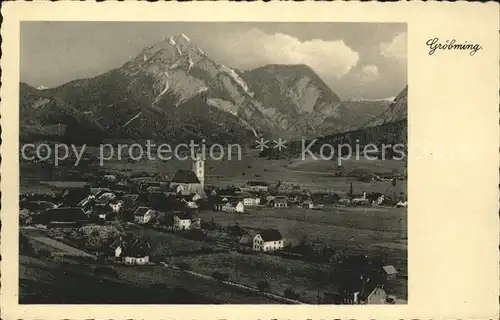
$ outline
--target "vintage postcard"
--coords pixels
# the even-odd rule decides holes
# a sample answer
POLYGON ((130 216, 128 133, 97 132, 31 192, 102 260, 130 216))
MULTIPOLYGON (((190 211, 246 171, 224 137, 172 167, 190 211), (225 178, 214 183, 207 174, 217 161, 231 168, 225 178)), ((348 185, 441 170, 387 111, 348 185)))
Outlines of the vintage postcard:
POLYGON ((312 2, 228 3, 71 3, 8 3, 2 9, 1 156, 1 223, 1 309, 3 319, 405 319, 494 319, 499 314, 499 151, 499 50, 498 5, 466 3, 332 3, 312 2))

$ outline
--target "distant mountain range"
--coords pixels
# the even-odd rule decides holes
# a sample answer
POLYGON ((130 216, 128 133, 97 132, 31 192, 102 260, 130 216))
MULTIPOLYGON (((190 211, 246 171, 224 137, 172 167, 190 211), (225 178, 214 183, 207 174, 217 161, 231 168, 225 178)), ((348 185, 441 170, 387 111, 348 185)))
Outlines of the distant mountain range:
POLYGON ((401 93, 397 103, 384 100, 342 101, 311 68, 305 65, 268 65, 247 71, 236 70, 213 61, 184 34, 178 34, 145 48, 134 58, 118 68, 93 78, 72 81, 55 88, 39 90, 24 83, 20 84, 20 107, 21 139, 29 140, 38 139, 81 140, 99 141, 106 138, 156 139, 170 143, 195 139, 204 139, 208 142, 253 142, 256 136, 294 138, 333 134, 394 121, 406 119, 406 102, 401 102, 403 93, 406 101, 406 89, 401 93))

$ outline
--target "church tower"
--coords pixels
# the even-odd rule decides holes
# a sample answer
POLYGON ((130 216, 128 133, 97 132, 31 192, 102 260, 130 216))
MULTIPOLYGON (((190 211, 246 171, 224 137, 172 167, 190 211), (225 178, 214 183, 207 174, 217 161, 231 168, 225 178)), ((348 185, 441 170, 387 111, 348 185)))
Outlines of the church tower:
POLYGON ((193 171, 200 182, 202 189, 204 188, 205 171, 204 164, 204 160, 201 153, 197 152, 199 153, 196 153, 193 165, 193 171))

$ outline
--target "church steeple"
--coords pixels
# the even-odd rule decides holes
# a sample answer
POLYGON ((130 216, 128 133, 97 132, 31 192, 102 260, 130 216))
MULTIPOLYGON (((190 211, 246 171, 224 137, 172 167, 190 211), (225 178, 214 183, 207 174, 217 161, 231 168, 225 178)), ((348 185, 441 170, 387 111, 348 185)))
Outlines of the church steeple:
POLYGON ((204 164, 204 160, 202 155, 199 151, 195 154, 195 158, 193 164, 193 171, 197 177, 200 182, 202 188, 204 188, 205 172, 204 164))

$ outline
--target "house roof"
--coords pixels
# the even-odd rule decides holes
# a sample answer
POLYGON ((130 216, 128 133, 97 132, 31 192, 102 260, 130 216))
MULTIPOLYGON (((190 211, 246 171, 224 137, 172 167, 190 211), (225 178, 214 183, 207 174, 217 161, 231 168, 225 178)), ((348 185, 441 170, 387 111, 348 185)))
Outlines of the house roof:
POLYGON ((41 214, 45 217, 51 221, 62 222, 67 222, 79 220, 86 220, 87 218, 85 214, 81 208, 71 207, 62 207, 58 208, 48 209, 41 214))
POLYGON ((255 198, 255 196, 248 192, 240 192, 236 194, 236 197, 243 199, 244 198, 255 198))
POLYGON ((135 239, 123 240, 119 239, 112 244, 113 249, 119 246, 123 247, 122 248, 122 256, 137 257, 143 257, 148 255, 151 250, 151 247, 149 243, 139 238, 133 238, 135 239))
POLYGON ((233 206, 235 206, 243 202, 239 199, 234 198, 230 198, 228 202, 230 204, 233 206))
POLYGON ((277 197, 273 199, 270 201, 274 201, 276 203, 286 203, 287 201, 287 199, 285 198, 277 197))
POLYGON ((122 198, 129 199, 134 201, 138 199, 137 198, 140 196, 137 194, 124 194, 122 197, 122 198))
POLYGON ((171 182, 182 183, 200 183, 200 182, 194 172, 189 170, 178 170, 174 175, 172 179, 171 178, 171 182))
POLYGON ((267 230, 263 230, 259 233, 262 238, 265 242, 270 241, 278 241, 283 239, 283 238, 279 231, 275 229, 269 229, 267 230))
POLYGON ((366 301, 371 294, 378 288, 380 288, 379 282, 378 284, 377 281, 371 280, 365 281, 364 287, 363 288, 362 281, 364 280, 361 280, 359 286, 360 284, 359 291, 360 293, 358 297, 360 301, 366 301))
POLYGON ((144 215, 151 209, 148 207, 139 207, 139 209, 138 207, 134 213, 134 215, 144 215))
POLYGON ((387 265, 383 267, 383 269, 386 273, 390 275, 395 274, 397 274, 398 273, 396 269, 393 265, 387 265))
POLYGON ((181 220, 192 220, 194 217, 191 213, 187 212, 180 212, 182 213, 178 213, 174 215, 179 218, 181 220))

